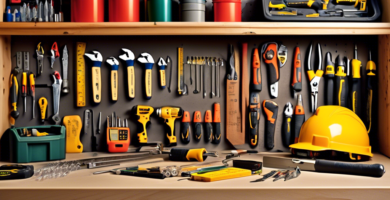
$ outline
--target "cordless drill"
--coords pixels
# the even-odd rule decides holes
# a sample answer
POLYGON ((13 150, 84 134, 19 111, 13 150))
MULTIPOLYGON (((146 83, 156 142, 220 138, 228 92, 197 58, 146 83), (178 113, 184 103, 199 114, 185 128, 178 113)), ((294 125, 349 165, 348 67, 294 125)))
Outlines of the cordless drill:
POLYGON ((274 1, 270 1, 269 7, 271 8, 280 9, 278 10, 285 9, 286 7, 303 8, 312 8, 316 10, 317 12, 320 10, 326 10, 330 0, 272 0, 274 1))
POLYGON ((175 120, 183 117, 183 112, 184 112, 182 108, 178 107, 162 107, 157 109, 156 110, 156 114, 160 117, 164 119, 165 125, 165 131, 168 141, 168 146, 175 146, 177 143, 177 139, 175 133, 174 126, 175 128, 175 120))
POLYGON ((150 106, 141 105, 137 105, 132 108, 132 111, 137 117, 138 124, 139 128, 138 126, 139 133, 138 131, 137 135, 139 139, 139 143, 142 144, 148 143, 147 128, 147 127, 150 123, 150 115, 154 112, 154 108, 150 106))

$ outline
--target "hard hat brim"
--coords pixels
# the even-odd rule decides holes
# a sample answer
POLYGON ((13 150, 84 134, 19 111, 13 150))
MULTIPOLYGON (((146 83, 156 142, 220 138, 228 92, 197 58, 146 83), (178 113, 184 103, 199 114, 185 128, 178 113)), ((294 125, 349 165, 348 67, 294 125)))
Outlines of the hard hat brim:
POLYGON ((344 152, 351 153, 373 157, 373 155, 372 153, 356 152, 348 152, 344 150, 338 149, 329 148, 317 146, 313 145, 309 143, 297 143, 289 146, 292 149, 306 150, 313 151, 321 151, 334 150, 344 152))

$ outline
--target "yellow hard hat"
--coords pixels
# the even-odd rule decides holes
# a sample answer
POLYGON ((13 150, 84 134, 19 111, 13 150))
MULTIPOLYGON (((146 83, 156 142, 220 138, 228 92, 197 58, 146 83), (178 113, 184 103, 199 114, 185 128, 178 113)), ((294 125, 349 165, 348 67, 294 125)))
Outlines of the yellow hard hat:
POLYGON ((304 150, 317 152, 330 150, 335 151, 348 153, 351 160, 356 160, 360 160, 360 156, 367 156, 372 157, 370 142, 367 130, 364 124, 356 114, 349 109, 338 106, 323 106, 318 108, 314 114, 302 125, 298 141, 296 144, 289 145, 293 152, 295 150, 304 150), (357 159, 352 155, 356 154, 359 158, 357 159))

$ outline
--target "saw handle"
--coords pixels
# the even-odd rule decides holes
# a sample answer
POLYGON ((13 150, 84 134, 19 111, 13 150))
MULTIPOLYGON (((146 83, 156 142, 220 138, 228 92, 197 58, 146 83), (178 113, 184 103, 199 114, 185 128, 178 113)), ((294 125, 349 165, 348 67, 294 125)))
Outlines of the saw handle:
POLYGON ((355 164, 347 163, 332 161, 320 160, 316 160, 315 166, 315 170, 318 172, 334 173, 345 174, 356 175, 374 177, 381 178, 385 172, 385 167, 381 164, 355 164))

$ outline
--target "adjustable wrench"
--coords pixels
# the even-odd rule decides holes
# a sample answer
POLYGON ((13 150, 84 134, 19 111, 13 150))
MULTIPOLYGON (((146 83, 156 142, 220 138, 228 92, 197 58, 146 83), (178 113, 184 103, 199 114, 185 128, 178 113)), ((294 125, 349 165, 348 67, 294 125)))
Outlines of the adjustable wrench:
POLYGON ((54 115, 52 117, 53 122, 56 124, 60 124, 61 120, 61 118, 59 115, 60 103, 61 87, 62 83, 62 79, 59 72, 57 71, 55 71, 53 75, 53 82, 52 86, 53 92, 53 111, 54 115))
POLYGON ((124 48, 122 48, 123 54, 119 56, 120 59, 126 62, 127 68, 128 89, 128 94, 131 99, 134 99, 135 97, 135 78, 134 65, 134 61, 135 57, 132 51, 128 49, 124 48))
POLYGON ((93 62, 92 73, 92 81, 93 95, 93 99, 95 103, 100 103, 101 101, 101 66, 103 59, 103 58, 99 51, 93 51, 93 54, 87 53, 83 54, 92 60, 91 61, 93 62))
POLYGON ((118 74, 119 64, 118 60, 114 57, 111 57, 106 60, 106 61, 110 66, 111 64, 111 95, 112 101, 117 101, 118 99, 118 74))
POLYGON ((150 100, 152 97, 152 69, 154 64, 154 60, 152 56, 148 53, 142 53, 140 57, 137 60, 141 63, 145 64, 145 94, 147 99, 150 100))

